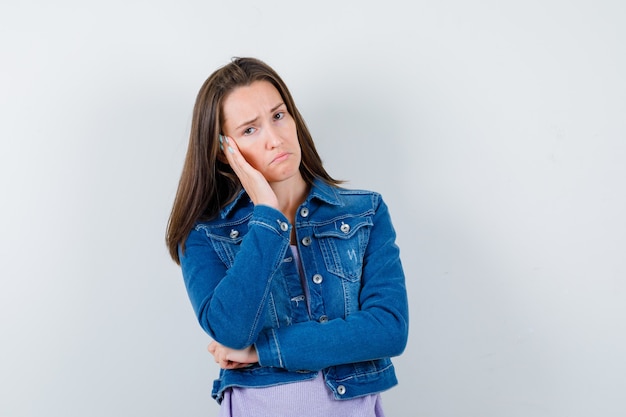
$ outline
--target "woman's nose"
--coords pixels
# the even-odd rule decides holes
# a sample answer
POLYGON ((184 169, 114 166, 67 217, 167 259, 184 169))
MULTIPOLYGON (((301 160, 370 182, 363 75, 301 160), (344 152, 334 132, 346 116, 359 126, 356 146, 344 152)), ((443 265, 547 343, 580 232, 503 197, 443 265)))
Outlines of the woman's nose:
POLYGON ((267 137, 267 145, 270 149, 273 148, 277 147, 281 145, 282 141, 281 137, 275 129, 270 128, 266 130, 268 136, 267 137))

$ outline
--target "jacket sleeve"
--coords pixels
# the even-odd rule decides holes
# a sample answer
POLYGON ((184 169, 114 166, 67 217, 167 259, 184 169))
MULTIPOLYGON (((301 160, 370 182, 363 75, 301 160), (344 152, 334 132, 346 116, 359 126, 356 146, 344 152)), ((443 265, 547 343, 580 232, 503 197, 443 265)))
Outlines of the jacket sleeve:
POLYGON ((261 332, 255 344, 261 365, 285 368, 289 370, 319 370, 331 366, 359 362, 400 355, 406 346, 408 335, 408 305, 404 274, 400 259, 399 249, 395 242, 395 233, 386 204, 379 195, 369 242, 365 254, 362 275, 362 285, 360 297, 360 310, 351 314, 345 318, 330 320, 325 323, 313 321, 294 324, 290 326, 265 330, 261 332))
POLYGON ((263 325, 272 278, 280 266, 289 244, 289 235, 291 227, 283 213, 270 207, 258 205, 254 207, 252 216, 248 224, 248 231, 242 240, 240 248, 229 270, 219 257, 205 231, 200 229, 192 229, 186 241, 184 254, 179 248, 182 271, 187 291, 195 313, 201 326, 213 339, 226 346, 236 349, 241 349, 254 344, 263 325))

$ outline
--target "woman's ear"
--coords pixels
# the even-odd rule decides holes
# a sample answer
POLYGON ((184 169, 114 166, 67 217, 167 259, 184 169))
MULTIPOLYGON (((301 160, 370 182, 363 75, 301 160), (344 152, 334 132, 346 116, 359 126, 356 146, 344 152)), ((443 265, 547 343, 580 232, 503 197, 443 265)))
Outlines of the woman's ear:
POLYGON ((217 160, 227 165, 229 165, 229 163, 226 157, 223 153, 224 152, 220 150, 217 156, 217 160))
POLYGON ((217 156, 217 160, 227 165, 229 165, 229 163, 227 159, 222 150, 219 150, 217 156))

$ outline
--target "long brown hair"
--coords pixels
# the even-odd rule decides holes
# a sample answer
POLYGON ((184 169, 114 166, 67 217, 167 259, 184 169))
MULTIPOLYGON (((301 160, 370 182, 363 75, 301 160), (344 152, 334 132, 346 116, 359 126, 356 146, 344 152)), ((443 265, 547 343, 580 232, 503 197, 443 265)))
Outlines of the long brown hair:
POLYGON ((241 189, 240 181, 228 164, 219 160, 219 143, 218 139, 223 121, 222 106, 225 97, 237 87, 248 86, 256 81, 268 81, 277 89, 283 99, 288 111, 295 120, 302 156, 300 171, 305 182, 310 185, 316 177, 330 184, 338 185, 341 181, 335 180, 327 173, 317 152, 311 135, 286 85, 275 71, 265 63, 255 58, 234 58, 230 63, 218 69, 204 82, 197 96, 193 111, 189 143, 176 195, 167 225, 166 242, 172 259, 179 265, 178 245, 184 250, 184 242, 196 221, 214 218, 227 203, 234 199, 241 189))

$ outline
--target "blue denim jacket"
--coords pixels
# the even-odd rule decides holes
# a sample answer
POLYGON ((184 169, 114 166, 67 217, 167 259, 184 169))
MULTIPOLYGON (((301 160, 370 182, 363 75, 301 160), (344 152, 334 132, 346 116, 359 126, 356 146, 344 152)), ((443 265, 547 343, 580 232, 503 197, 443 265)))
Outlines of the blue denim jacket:
POLYGON ((315 378, 318 372, 322 372, 336 399, 347 399, 383 391, 398 383, 390 357, 403 353, 408 338, 408 307, 404 275, 387 206, 379 194, 368 191, 343 189, 316 180, 304 202, 297 210, 295 224, 298 250, 306 283, 304 288, 290 248, 290 233, 293 226, 281 212, 268 206, 254 206, 244 191, 212 221, 197 223, 187 238, 184 253, 179 249, 183 276, 193 308, 203 329, 214 339, 225 346, 239 349, 255 344, 260 362, 242 370, 221 370, 213 388, 213 397, 220 403, 225 389, 232 386, 260 387, 315 378))

